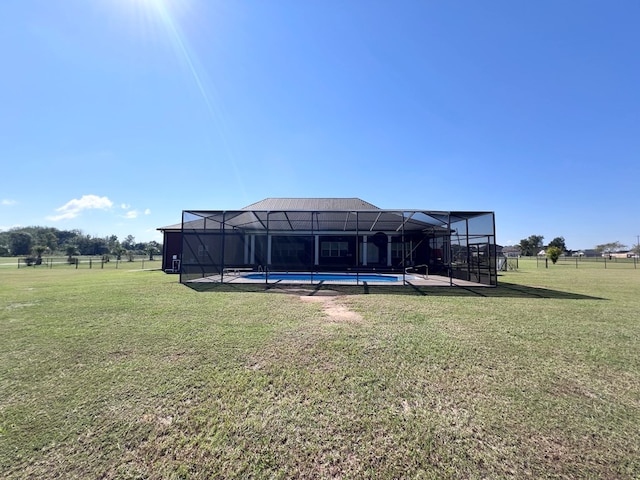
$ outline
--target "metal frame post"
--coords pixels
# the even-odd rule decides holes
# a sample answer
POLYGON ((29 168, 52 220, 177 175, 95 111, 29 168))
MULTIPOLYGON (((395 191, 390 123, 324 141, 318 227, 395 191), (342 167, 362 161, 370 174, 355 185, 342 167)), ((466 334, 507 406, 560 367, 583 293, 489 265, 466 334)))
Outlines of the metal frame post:
POLYGON ((222 217, 221 229, 222 229, 221 243, 220 274, 220 280, 222 284, 224 280, 224 265, 225 243, 225 220, 226 212, 223 212, 222 217))
POLYGON ((359 285, 359 268, 360 270, 359 261, 359 220, 358 211, 355 211, 356 221, 356 232, 355 243, 356 247, 355 252, 355 257, 356 277, 356 285, 359 285))
POLYGON ((447 233, 449 239, 447 245, 447 257, 449 276, 450 286, 454 286, 453 285, 452 258, 452 252, 451 245, 452 241, 451 228, 451 214, 452 213, 448 212, 447 219, 447 233))
POLYGON ((406 212, 402 212, 402 219, 403 219, 401 232, 402 252, 402 270, 403 286, 407 285, 406 284, 406 260, 405 237, 405 227, 404 216, 406 212))

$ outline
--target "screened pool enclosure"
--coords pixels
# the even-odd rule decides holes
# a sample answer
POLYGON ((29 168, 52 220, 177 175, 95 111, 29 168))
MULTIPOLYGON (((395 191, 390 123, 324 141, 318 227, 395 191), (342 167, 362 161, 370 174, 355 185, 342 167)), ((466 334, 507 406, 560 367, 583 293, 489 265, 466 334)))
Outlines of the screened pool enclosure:
POLYGON ((180 229, 181 246, 180 259, 180 282, 196 281, 235 282, 259 278, 266 283, 286 281, 281 273, 304 272, 309 282, 317 283, 321 273, 346 274, 359 284, 361 274, 371 282, 372 274, 392 275, 404 285, 414 279, 441 277, 454 286, 458 280, 493 286, 497 284, 495 244, 495 221, 493 212, 450 212, 419 210, 384 210, 357 199, 276 199, 267 199, 240 210, 184 210, 180 229))

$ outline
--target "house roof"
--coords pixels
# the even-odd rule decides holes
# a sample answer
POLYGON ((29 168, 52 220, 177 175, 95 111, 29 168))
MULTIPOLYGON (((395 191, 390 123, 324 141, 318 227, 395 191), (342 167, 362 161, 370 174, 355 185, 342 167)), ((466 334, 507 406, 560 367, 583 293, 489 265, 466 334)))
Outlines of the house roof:
POLYGON ((321 211, 344 210, 380 210, 376 206, 359 198, 267 198, 247 206, 241 210, 306 210, 321 211))
MULTIPOLYGON (((226 229, 250 231, 393 231, 447 231, 451 222, 472 218, 489 212, 449 212, 414 210, 385 210, 358 198, 267 198, 238 210, 184 210, 183 215, 183 223, 158 228, 162 231, 179 231, 185 229, 226 229)), ((492 224, 488 230, 493 230, 492 224)))
POLYGON ((168 231, 172 230, 179 231, 182 229, 182 223, 177 223, 179 224, 175 224, 167 226, 162 227, 158 227, 157 230, 162 231, 168 231))
MULTIPOLYGON (((270 197, 254 203, 242 208, 242 210, 275 211, 285 211, 289 210, 302 211, 310 210, 311 211, 342 211, 347 210, 351 211, 370 210, 381 210, 376 206, 357 197, 347 198, 274 198, 270 197)), ((165 231, 178 231, 182 229, 182 222, 168 226, 160 227, 156 230, 165 231)))

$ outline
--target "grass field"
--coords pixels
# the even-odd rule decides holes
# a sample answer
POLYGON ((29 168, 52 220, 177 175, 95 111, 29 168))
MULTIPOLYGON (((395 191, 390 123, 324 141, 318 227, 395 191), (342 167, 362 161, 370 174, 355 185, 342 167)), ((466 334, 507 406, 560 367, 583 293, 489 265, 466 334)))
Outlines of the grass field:
POLYGON ((503 273, 499 288, 344 288, 335 296, 246 291, 228 287, 197 291, 177 283, 177 276, 137 269, 14 268, 0 267, 0 478, 171 478, 594 478, 631 479, 640 478, 640 270, 564 265, 536 268, 536 261, 521 260, 518 271, 503 273))

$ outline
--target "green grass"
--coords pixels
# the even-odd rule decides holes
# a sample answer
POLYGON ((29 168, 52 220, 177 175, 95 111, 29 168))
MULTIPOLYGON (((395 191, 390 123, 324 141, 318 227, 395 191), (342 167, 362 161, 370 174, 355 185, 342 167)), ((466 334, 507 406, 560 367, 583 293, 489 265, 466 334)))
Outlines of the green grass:
POLYGON ((536 267, 536 262, 523 260, 519 270, 503 274, 499 288, 342 288, 335 302, 362 316, 355 320, 329 319, 319 303, 302 302, 297 295, 261 291, 247 292, 228 287, 199 291, 177 284, 177 276, 131 269, 1 268, 0 277, 0 477, 5 478, 535 478, 638 478, 640 474, 640 343, 640 270, 606 268, 601 264, 536 267))

